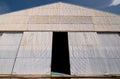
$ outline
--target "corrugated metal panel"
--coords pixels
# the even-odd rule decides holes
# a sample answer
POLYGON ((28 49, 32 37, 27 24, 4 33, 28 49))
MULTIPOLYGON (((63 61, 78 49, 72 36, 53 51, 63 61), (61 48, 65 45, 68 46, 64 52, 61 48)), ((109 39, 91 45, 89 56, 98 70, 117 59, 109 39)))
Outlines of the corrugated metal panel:
POLYGON ((72 5, 73 4, 63 3, 61 1, 60 6, 60 15, 71 16, 93 16, 94 14, 94 10, 90 9, 80 6, 72 5))
POLYGON ((80 6, 78 6, 70 4, 65 3, 61 3, 60 6, 60 15, 69 16, 93 16, 94 14, 94 10, 90 9, 80 6))
POLYGON ((115 74, 120 73, 120 71, 118 67, 120 67, 120 37, 118 33, 98 33, 98 34, 94 32, 93 33, 91 32, 87 33, 81 32, 78 33, 74 32, 69 32, 69 44, 70 56, 71 70, 72 74, 76 74, 77 75, 82 73, 83 74, 107 74, 105 73, 111 74, 115 74))
POLYGON ((14 62, 14 59, 0 59, 0 74, 11 74, 14 62))
POLYGON ((69 46, 70 50, 70 55, 71 57, 82 58, 94 58, 92 57, 97 58, 104 57, 104 54, 101 53, 97 47, 92 47, 94 46, 88 47, 90 46, 86 47, 88 46, 78 46, 80 47, 76 46, 69 46))
POLYGON ((10 59, 14 59, 17 53, 19 47, 18 46, 18 45, 14 46, 0 46, 0 59, 4 59, 9 58, 10 59))
POLYGON ((87 74, 103 74, 108 73, 107 70, 107 61, 106 63, 105 59, 99 58, 101 59, 97 58, 71 58, 71 74, 74 75, 87 74))
POLYGON ((17 52, 19 47, 20 42, 22 37, 22 33, 1 33, 0 40, 0 59, 3 58, 1 59, 6 58, 10 58, 8 59, 12 58, 15 58, 17 52))
POLYGON ((40 75, 45 74, 43 75, 47 74, 45 75, 50 74, 50 69, 51 71, 50 66, 51 58, 47 58, 45 57, 43 58, 17 58, 13 72, 13 74, 42 74, 40 75))
POLYGON ((60 10, 60 14, 58 15, 69 16, 94 16, 94 11, 90 9, 86 9, 82 7, 82 9, 80 6, 80 9, 74 8, 76 9, 67 8, 63 8, 63 6, 60 10))
POLYGON ((27 26, 29 25, 26 24, 0 24, 0 31, 26 31, 27 30, 27 26))
POLYGON ((89 60, 88 59, 74 58, 70 58, 71 68, 71 74, 74 75, 83 74, 87 73, 91 73, 91 68, 90 67, 89 60))
POLYGON ((114 59, 110 58, 112 59, 108 59, 106 60, 107 64, 108 69, 107 67, 108 70, 108 73, 113 74, 119 74, 120 72, 120 58, 112 58, 114 59))
POLYGON ((119 25, 115 25, 105 24, 100 24, 98 25, 94 25, 95 29, 95 31, 102 31, 100 32, 105 31, 112 31, 110 32, 116 31, 120 31, 120 23, 119 25))
POLYGON ((82 31, 83 29, 87 31, 94 30, 93 24, 30 24, 29 23, 28 30, 32 30, 37 31, 41 30, 46 31, 44 30, 49 31, 69 31, 67 30, 72 31, 82 31))
POLYGON ((90 67, 91 69, 91 73, 96 74, 104 74, 109 73, 107 71, 107 67, 106 63, 107 63, 104 58, 92 58, 90 59, 89 60, 90 67))
POLYGON ((29 13, 30 16, 39 16, 37 15, 43 16, 47 16, 60 15, 60 11, 58 7, 58 9, 53 9, 49 8, 45 9, 41 9, 37 8, 39 9, 35 8, 37 9, 32 9, 29 13))
POLYGON ((114 17, 116 16, 113 16, 109 17, 93 17, 93 23, 97 25, 98 23, 98 25, 101 24, 109 24, 116 25, 116 24, 120 25, 120 16, 114 17))
POLYGON ((105 58, 120 58, 120 47, 99 47, 99 51, 103 56, 105 58))
POLYGON ((19 51, 18 56, 19 57, 21 58, 22 57, 36 58, 37 57, 46 57, 44 58, 50 57, 51 58, 52 43, 52 32, 24 32, 23 37, 19 51))
POLYGON ((84 16, 86 17, 82 16, 30 16, 28 22, 30 24, 92 24, 92 17, 90 17, 84 16))
POLYGON ((118 33, 98 33, 100 44, 100 52, 103 53, 106 58, 120 58, 120 35, 119 37, 118 33))
POLYGON ((11 74, 13 66, 14 66, 14 61, 19 47, 20 41, 22 37, 22 33, 0 33, 0 74, 11 74))
POLYGON ((95 57, 102 57, 102 55, 99 51, 98 48, 99 44, 98 46, 99 43, 97 35, 95 32, 77 32, 79 33, 75 32, 71 33, 73 32, 69 32, 69 43, 70 57, 75 57, 86 58, 90 57, 88 58, 95 57))
POLYGON ((101 53, 104 53, 105 57, 106 59, 107 57, 106 61, 107 63, 107 67, 108 73, 113 74, 115 74, 120 73, 120 68, 119 70, 120 64, 119 65, 120 61, 120 38, 119 33, 100 33, 98 34, 101 44, 101 51, 102 49, 101 53), (104 49, 103 47, 104 45, 104 49))
POLYGON ((56 15, 60 15, 60 4, 58 3, 52 3, 54 4, 49 4, 42 6, 33 8, 28 10, 29 11, 29 15, 38 15, 47 16, 56 15))
POLYGON ((7 32, 9 33, 1 33, 0 38, 0 46, 15 46, 19 44, 22 34, 23 33, 13 33, 15 32, 11 33, 7 32))
POLYGON ((106 67, 106 65, 102 58, 103 57, 100 53, 98 49, 99 43, 97 35, 95 32, 81 32, 77 33, 73 32, 72 34, 70 31, 69 36, 69 44, 70 56, 71 70, 72 74, 76 75, 81 74, 96 74, 105 73, 107 72, 106 67))
POLYGON ((4 15, 3 15, 1 16, 0 17, 1 18, 3 19, 0 19, 0 24, 26 24, 28 20, 29 17, 27 16, 22 15, 20 16, 15 15, 17 16, 13 15, 15 16, 7 16, 7 17, 4 15))
POLYGON ((41 31, 40 26, 38 30, 38 24, 40 24, 41 27, 43 23, 46 26, 48 24, 58 24, 58 26, 60 27, 57 27, 50 25, 50 27, 46 27, 44 29, 44 25, 42 28, 42 31, 55 31, 53 30, 60 31, 94 31, 120 31, 119 29, 120 24, 119 22, 120 18, 119 15, 114 14, 106 12, 100 11, 93 9, 80 6, 78 6, 61 2, 56 2, 58 3, 49 4, 42 6, 37 7, 24 10, 19 11, 6 14, 2 15, 0 15, 0 31, 28 31, 28 29, 31 31, 35 31, 33 29, 37 29, 36 31, 41 31), (69 25, 60 26, 59 24, 69 24, 70 27, 67 26, 69 25), (83 27, 81 26, 82 24, 86 24, 83 27), (34 26, 34 28, 30 29, 29 28, 31 28, 31 26, 34 26), (92 25, 95 24, 94 27, 89 26, 92 25), (65 28, 65 30, 63 29, 60 28, 65 28), (75 24, 74 26, 71 24, 75 24), (73 30, 71 29, 72 27, 73 29, 73 30), (79 23, 80 25, 78 25, 79 23), (79 30, 76 30, 77 29, 79 30))
POLYGON ((51 70, 50 66, 51 62, 51 57, 52 41, 52 33, 50 32, 25 32, 23 35, 23 37, 19 51, 15 65, 13 72, 13 74, 50 74, 51 70))
POLYGON ((108 12, 99 10, 94 10, 94 16, 102 17, 100 16, 105 17, 110 17, 113 16, 111 17, 115 16, 116 17, 120 17, 119 15, 108 12))
POLYGON ((102 46, 107 47, 120 47, 120 37, 118 33, 98 33, 99 39, 102 46))

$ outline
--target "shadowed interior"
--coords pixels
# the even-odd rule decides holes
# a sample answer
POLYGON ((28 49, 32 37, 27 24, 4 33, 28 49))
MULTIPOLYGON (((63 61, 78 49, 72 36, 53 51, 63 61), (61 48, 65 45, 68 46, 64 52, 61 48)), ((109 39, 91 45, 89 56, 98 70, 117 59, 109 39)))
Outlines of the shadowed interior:
POLYGON ((70 63, 69 56, 68 41, 68 36, 67 32, 54 32, 53 35, 53 42, 52 46, 53 44, 52 49, 52 63, 51 67, 52 65, 51 70, 52 72, 66 74, 70 74, 70 63))

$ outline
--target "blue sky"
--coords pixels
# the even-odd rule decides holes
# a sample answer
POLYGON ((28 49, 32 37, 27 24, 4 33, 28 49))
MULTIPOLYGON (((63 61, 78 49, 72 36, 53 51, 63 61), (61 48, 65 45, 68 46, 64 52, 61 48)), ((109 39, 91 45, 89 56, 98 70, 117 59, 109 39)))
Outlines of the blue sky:
POLYGON ((0 14, 8 13, 11 12, 21 10, 28 8, 32 8, 34 7, 43 5, 56 2, 60 1, 76 5, 83 6, 90 8, 101 10, 117 14, 120 14, 120 0, 0 0, 0 14))

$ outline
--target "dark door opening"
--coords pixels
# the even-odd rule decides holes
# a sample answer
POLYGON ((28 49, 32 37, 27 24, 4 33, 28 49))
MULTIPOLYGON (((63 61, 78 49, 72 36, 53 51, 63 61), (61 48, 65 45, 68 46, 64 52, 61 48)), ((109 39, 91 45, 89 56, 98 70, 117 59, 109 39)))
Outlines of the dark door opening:
POLYGON ((52 56, 51 71, 54 73, 69 74, 70 76, 70 65, 69 54, 68 39, 68 33, 66 32, 53 32, 53 37, 52 52, 52 56))

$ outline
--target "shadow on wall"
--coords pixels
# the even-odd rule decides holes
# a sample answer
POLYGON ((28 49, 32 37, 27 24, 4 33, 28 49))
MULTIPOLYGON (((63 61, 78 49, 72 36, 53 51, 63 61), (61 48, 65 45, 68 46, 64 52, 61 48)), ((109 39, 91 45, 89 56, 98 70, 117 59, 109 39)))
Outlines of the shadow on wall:
POLYGON ((72 4, 76 5, 83 6, 90 8, 101 10, 117 14, 120 14, 120 9, 119 11, 120 7, 120 4, 115 6, 110 5, 112 4, 114 0, 28 0, 30 1, 26 0, 0 0, 0 14, 8 13, 11 12, 20 10, 34 7, 48 4, 58 2, 63 2, 72 4))

